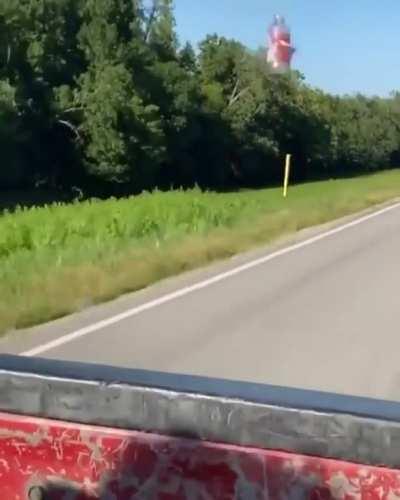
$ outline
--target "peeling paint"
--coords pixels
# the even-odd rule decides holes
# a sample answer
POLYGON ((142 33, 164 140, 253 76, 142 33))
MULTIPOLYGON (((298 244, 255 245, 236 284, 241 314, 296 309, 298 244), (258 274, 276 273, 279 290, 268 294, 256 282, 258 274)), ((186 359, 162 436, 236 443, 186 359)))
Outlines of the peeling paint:
POLYGON ((0 428, 0 440, 5 439, 14 439, 22 441, 21 445, 24 446, 28 445, 32 447, 38 446, 46 437, 46 428, 40 428, 33 432, 24 431, 6 428, 0 428))
POLYGON ((119 429, 106 428, 0 414, 0 500, 26 500, 29 489, 35 485, 46 489, 46 500, 254 500, 400 500, 400 471, 360 465, 317 457, 176 438, 119 429))
POLYGON ((335 499, 344 500, 347 498, 354 498, 354 500, 360 500, 360 487, 357 488, 347 476, 343 472, 339 472, 331 477, 331 478, 327 483, 330 488, 331 494, 335 499))

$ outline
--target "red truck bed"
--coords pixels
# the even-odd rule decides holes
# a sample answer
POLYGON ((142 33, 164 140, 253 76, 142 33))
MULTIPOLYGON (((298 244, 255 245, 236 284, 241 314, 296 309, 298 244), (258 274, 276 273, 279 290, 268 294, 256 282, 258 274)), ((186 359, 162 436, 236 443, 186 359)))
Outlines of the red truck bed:
POLYGON ((396 403, 254 384, 90 365, 0 355, 0 494, 0 500, 62 500, 105 499, 109 500, 152 499, 170 500, 175 499, 400 499, 400 405, 396 403))

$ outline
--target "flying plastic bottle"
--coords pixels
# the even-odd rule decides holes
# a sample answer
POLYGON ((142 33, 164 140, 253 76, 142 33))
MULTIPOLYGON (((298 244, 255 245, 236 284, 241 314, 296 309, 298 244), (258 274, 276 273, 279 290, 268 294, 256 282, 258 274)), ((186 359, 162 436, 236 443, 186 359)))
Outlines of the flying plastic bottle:
POLYGON ((284 73, 290 69, 291 61, 295 50, 291 42, 291 34, 290 30, 285 23, 285 19, 279 15, 275 15, 274 20, 268 31, 268 38, 267 61, 271 66, 272 70, 277 73, 284 73))

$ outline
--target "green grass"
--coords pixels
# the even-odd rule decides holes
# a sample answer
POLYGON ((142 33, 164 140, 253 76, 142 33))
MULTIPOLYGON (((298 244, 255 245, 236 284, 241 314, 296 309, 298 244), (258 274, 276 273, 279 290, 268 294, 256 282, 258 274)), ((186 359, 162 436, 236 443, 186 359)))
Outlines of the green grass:
POLYGON ((400 195, 400 171, 396 170, 362 178, 305 184, 291 188, 288 199, 283 200, 280 188, 227 194, 203 193, 196 191, 146 194, 123 200, 94 201, 65 205, 57 204, 41 208, 23 209, 0 215, 0 332, 32 325, 71 313, 88 305, 108 300, 126 292, 137 290, 168 276, 203 265, 214 260, 224 258, 309 226, 322 223, 360 210, 400 195))

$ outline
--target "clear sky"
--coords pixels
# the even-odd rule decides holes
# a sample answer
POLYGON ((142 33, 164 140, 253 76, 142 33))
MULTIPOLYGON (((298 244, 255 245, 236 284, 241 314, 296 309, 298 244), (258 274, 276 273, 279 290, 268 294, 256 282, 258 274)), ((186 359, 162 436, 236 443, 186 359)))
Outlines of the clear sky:
POLYGON ((294 58, 293 67, 301 71, 310 84, 334 93, 353 93, 359 91, 368 94, 386 95, 393 90, 400 89, 400 0, 175 0, 177 27, 181 42, 188 40, 196 44, 209 33, 216 33, 231 38, 235 38, 251 48, 255 48, 266 44, 266 31, 275 13, 282 14, 291 28, 297 52, 294 58))

